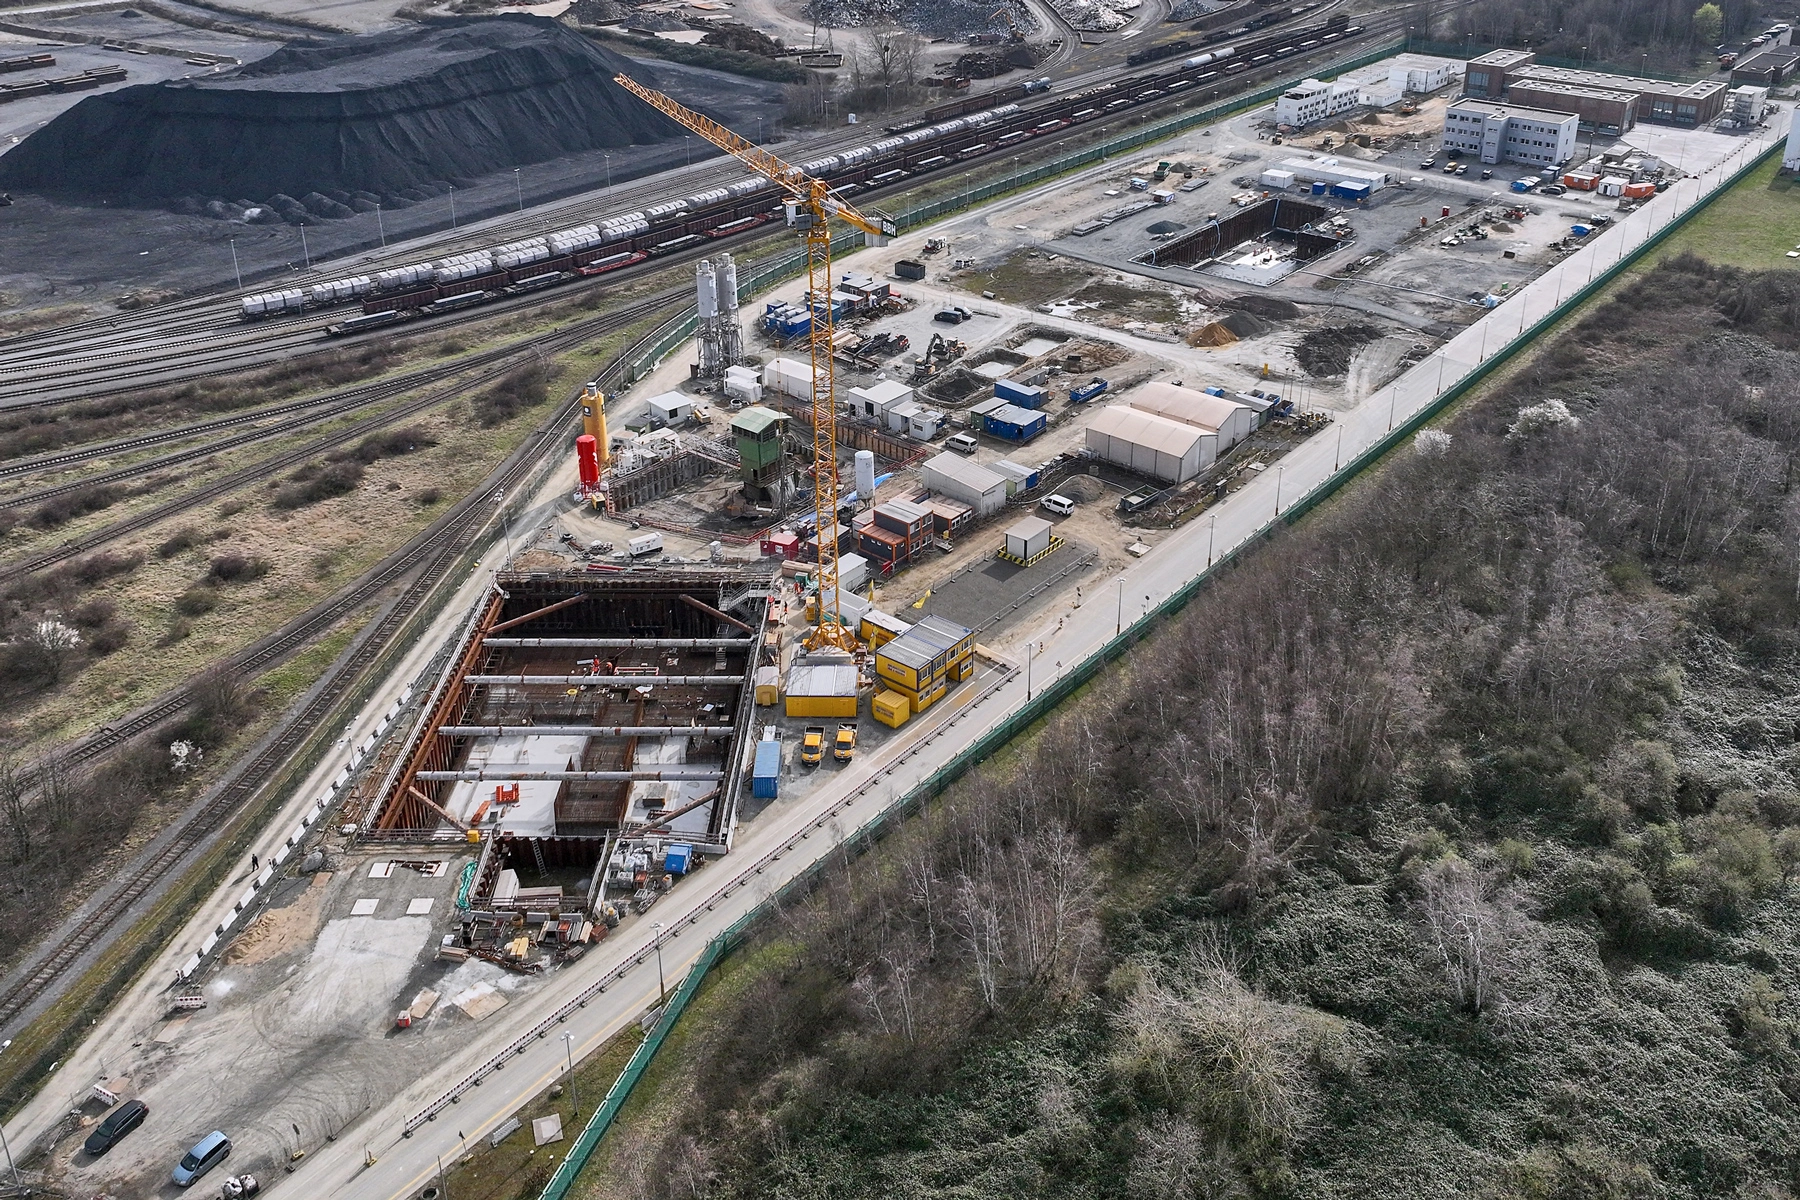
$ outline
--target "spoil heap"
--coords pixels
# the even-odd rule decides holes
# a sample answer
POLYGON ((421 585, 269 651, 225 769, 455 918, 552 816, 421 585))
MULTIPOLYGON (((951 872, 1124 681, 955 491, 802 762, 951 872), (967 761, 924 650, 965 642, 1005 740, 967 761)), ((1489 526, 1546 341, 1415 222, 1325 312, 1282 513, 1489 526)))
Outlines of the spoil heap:
POLYGON ((458 180, 585 151, 656 142, 679 132, 673 123, 627 94, 611 80, 622 69, 651 84, 651 73, 549 19, 510 15, 442 23, 306 47, 290 46, 258 62, 219 76, 133 87, 87 98, 0 158, 0 187, 81 199, 155 205, 182 198, 288 197, 315 194, 390 197, 402 204, 458 180))

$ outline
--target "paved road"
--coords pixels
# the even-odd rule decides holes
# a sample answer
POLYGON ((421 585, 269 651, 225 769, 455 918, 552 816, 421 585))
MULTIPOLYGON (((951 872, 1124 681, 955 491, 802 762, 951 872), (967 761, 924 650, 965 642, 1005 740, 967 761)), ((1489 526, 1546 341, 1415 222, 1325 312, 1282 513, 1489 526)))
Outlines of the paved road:
MULTIPOLYGON (((1786 132, 1786 113, 1776 128, 1747 137, 1737 154, 1624 219, 1385 389, 1374 394, 1217 508, 1212 516, 1173 533, 1150 555, 1107 583, 1088 586, 1085 607, 1053 604, 1022 638, 1039 644, 1033 671, 1037 687, 1099 649, 1126 623, 1187 584, 1214 559, 1256 535, 1358 453, 1420 408, 1719 183, 1723 176, 1786 132)), ((509 1006, 481 1027, 481 1040, 408 1087, 331 1143, 315 1147, 293 1175, 270 1182, 282 1196, 406 1198, 430 1180, 439 1158, 451 1159, 556 1079, 569 1052, 554 1034, 541 1039, 409 1139, 400 1136, 406 1117, 427 1105, 496 1051, 601 976, 636 960, 616 983, 565 1022, 574 1055, 580 1058, 604 1043, 653 1003, 659 986, 648 926, 614 936, 526 1001, 509 1006)), ((688 880, 652 911, 669 928, 660 957, 666 978, 679 978, 710 937, 762 903, 783 880, 794 877, 1025 701, 1023 672, 990 662, 972 683, 890 743, 805 799, 770 811, 742 836, 733 854, 688 880)), ((13 1146, 25 1144, 48 1128, 99 1073, 109 1046, 116 1050, 133 1036, 131 1020, 108 1021, 110 1027, 83 1047, 6 1132, 13 1146)), ((144 1010, 167 977, 154 968, 122 1007, 144 1010)), ((383 697, 352 730, 354 738, 392 701, 383 697)), ((424 647, 396 677, 396 686, 427 661, 424 647)), ((210 921, 231 904, 229 889, 202 916, 210 921)), ((180 943, 169 954, 169 969, 189 950, 180 943)), ((484 583, 472 577, 467 600, 484 583)))

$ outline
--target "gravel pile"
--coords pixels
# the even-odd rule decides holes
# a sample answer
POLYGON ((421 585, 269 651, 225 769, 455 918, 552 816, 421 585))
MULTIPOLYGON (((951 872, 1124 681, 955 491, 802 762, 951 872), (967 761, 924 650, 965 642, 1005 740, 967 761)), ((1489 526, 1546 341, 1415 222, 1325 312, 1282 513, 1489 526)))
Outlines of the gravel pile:
POLYGON ((804 11, 806 16, 826 26, 842 28, 895 22, 929 37, 958 39, 981 33, 1005 34, 1009 28, 998 13, 1002 8, 1010 11, 1017 27, 1028 34, 1037 30, 1038 22, 1021 0, 917 0, 813 0, 804 11))
POLYGON ((380 204, 395 207, 443 193, 452 182, 587 151, 657 142, 680 133, 677 126, 611 82, 621 69, 654 86, 651 73, 547 18, 512 15, 432 24, 305 47, 293 46, 221 76, 132 87, 85 99, 0 158, 0 188, 147 207, 176 206, 196 214, 297 224, 344 217, 380 204))

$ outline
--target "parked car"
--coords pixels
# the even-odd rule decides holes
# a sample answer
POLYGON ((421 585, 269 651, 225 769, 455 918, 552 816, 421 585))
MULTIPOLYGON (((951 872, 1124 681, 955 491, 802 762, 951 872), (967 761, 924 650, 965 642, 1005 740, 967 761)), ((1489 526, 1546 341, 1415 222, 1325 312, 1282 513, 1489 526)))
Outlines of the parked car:
POLYGON ((1053 494, 1040 499, 1040 507, 1046 511, 1059 516, 1069 516, 1075 511, 1076 505, 1074 501, 1060 494, 1053 494))
POLYGON ((1480 174, 1480 179, 1485 181, 1493 179, 1493 170, 1484 168, 1480 174))
POLYGON ((215 1130, 199 1141, 181 1158, 172 1174, 172 1180, 178 1188, 190 1186, 225 1159, 231 1153, 232 1145, 229 1139, 223 1132, 215 1130))
POLYGON ((936 322, 955 325, 971 318, 972 314, 967 310, 961 307, 952 307, 937 312, 933 318, 936 322))
POLYGON ((1420 164, 1420 170, 1429 170, 1435 168, 1437 165, 1435 158, 1423 160, 1420 164))
POLYGON ((1565 194, 1567 190, 1563 185, 1557 184, 1546 184, 1539 189, 1542 194, 1550 196, 1560 196, 1565 194))
POLYGON ((100 1122, 86 1140, 83 1147, 89 1155, 96 1157, 103 1155, 127 1135, 141 1125, 149 1112, 148 1106, 140 1099, 128 1099, 113 1108, 100 1122))
POLYGON ((1459 163, 1455 167, 1455 174, 1460 176, 1466 175, 1468 168, 1466 163, 1459 163))

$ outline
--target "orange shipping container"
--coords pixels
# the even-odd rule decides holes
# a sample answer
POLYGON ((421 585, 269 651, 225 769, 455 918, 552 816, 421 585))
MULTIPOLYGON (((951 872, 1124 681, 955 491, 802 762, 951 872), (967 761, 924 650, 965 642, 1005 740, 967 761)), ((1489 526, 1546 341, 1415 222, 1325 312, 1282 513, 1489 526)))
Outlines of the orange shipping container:
POLYGON ((1646 182, 1626 184, 1623 190, 1623 196, 1630 198, 1642 199, 1656 195, 1655 184, 1646 182))

